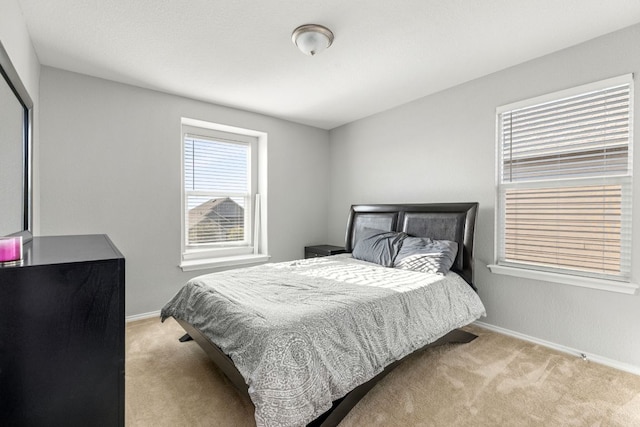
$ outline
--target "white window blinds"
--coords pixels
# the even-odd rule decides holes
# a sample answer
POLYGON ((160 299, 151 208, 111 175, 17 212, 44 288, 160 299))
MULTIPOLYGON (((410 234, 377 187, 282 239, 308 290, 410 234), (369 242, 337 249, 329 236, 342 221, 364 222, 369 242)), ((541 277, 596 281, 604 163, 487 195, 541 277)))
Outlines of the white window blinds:
POLYGON ((220 245, 249 245, 251 234, 251 143, 187 132, 184 136, 184 150, 185 232, 186 245, 190 247, 215 244, 220 245))
POLYGON ((498 112, 498 187, 497 256, 499 264, 564 273, 628 281, 630 274, 631 177, 632 173, 631 150, 631 76, 624 76, 539 99, 500 108, 498 112))

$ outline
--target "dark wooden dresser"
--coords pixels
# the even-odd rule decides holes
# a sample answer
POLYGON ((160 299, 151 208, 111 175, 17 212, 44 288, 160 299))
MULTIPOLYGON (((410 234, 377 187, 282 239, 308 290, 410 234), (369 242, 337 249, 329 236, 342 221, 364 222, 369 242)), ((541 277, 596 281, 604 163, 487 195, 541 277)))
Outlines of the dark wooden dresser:
POLYGON ((124 426, 124 331, 125 259, 106 235, 67 236, 36 237, 24 247, 24 259, 21 266, 0 266, 0 426, 124 426))

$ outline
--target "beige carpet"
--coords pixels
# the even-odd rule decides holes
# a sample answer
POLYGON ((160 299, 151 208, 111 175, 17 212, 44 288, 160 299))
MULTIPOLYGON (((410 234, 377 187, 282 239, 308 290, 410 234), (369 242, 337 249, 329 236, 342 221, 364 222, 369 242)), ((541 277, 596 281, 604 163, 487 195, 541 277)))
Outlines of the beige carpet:
MULTIPOLYGON (((640 426, 640 377, 619 371, 476 327, 470 327, 480 337, 469 344, 444 346, 414 354, 372 389, 341 423, 340 427, 373 426, 640 426)), ((252 404, 238 395, 195 342, 181 343, 177 340, 184 332, 172 318, 162 325, 156 318, 128 323, 126 333, 126 426, 254 426, 252 404)))

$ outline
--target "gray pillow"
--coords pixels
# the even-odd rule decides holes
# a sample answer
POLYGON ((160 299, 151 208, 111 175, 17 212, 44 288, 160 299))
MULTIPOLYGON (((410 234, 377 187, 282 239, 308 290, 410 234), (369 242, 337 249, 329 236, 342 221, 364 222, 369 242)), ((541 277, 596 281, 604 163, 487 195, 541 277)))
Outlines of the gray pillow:
POLYGON ((433 240, 429 238, 408 237, 403 240, 402 246, 394 262, 394 267, 421 272, 445 275, 454 263, 458 250, 458 246, 457 242, 445 240, 433 240))
POLYGON ((386 267, 393 267, 394 261, 400 250, 403 240, 407 237, 406 233, 380 230, 368 228, 364 228, 358 235, 358 239, 352 252, 353 258, 365 261, 376 263, 386 267))

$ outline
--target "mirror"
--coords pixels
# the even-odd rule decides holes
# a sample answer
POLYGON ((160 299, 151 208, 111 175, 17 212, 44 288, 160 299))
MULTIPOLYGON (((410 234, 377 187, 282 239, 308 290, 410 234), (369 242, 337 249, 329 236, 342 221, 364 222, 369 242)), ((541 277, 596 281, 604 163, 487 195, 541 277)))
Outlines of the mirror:
POLYGON ((0 96, 0 236, 15 235, 22 235, 24 244, 32 239, 32 202, 31 179, 31 136, 33 103, 13 66, 7 53, 1 42, 0 45, 0 96))

